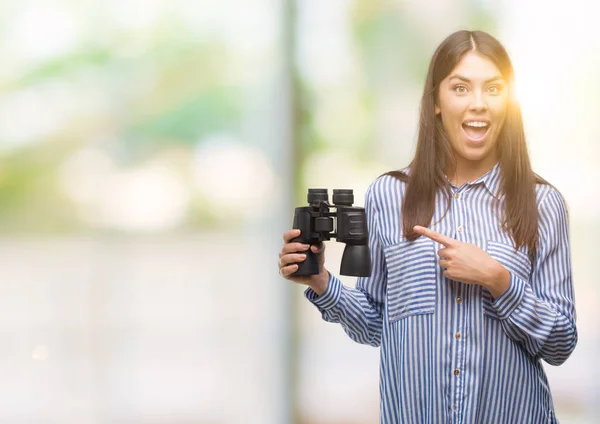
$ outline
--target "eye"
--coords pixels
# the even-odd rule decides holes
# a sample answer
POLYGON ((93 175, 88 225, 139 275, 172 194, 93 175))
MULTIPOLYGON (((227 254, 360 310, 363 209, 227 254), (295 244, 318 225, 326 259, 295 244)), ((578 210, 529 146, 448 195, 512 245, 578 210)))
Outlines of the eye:
POLYGON ((488 92, 492 94, 498 94, 501 90, 502 87, 497 85, 493 85, 488 88, 488 92))
POLYGON ((467 90, 466 86, 462 85, 457 85, 454 87, 454 91, 458 93, 466 93, 467 91, 467 90))

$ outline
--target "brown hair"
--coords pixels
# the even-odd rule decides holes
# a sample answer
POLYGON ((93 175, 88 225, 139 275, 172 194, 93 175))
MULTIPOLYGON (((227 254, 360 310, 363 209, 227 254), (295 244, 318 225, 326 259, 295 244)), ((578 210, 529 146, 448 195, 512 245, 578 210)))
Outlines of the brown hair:
POLYGON ((535 257, 538 240, 538 212, 536 204, 535 183, 548 183, 533 173, 528 155, 520 107, 513 95, 514 78, 512 64, 504 47, 493 36, 481 31, 463 31, 452 33, 439 46, 431 59, 421 102, 418 138, 415 156, 409 166, 409 175, 400 171, 392 171, 387 174, 406 182, 406 190, 402 207, 403 232, 408 240, 415 240, 420 236, 412 230, 415 225, 430 226, 434 211, 436 194, 440 189, 447 198, 447 209, 451 202, 451 186, 444 175, 454 173, 456 166, 455 157, 442 125, 441 118, 435 114, 435 107, 438 97, 440 84, 449 74, 468 51, 476 50, 494 62, 507 82, 509 90, 509 98, 505 121, 500 133, 497 145, 501 174, 500 195, 505 195, 505 205, 502 226, 512 237, 517 248, 527 246, 531 260, 535 257))

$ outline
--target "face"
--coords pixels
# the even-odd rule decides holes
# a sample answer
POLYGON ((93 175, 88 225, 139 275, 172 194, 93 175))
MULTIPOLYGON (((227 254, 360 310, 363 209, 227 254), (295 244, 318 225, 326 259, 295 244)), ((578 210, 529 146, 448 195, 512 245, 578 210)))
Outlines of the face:
POLYGON ((508 100, 508 87, 498 68, 489 58, 474 51, 470 51, 464 55, 460 61, 452 71, 441 83, 439 89, 439 97, 435 110, 436 114, 440 116, 446 133, 450 142, 459 166, 487 166, 491 167, 497 162, 496 143, 505 119, 508 100))

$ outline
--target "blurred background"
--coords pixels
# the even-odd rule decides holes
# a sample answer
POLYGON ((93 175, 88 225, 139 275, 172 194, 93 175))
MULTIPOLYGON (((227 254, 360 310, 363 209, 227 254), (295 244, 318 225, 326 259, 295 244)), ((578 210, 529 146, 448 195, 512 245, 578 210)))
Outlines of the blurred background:
MULTIPOLYGON (((595 423, 600 415, 600 314, 597 269, 600 232, 600 32, 593 4, 582 0, 556 2, 469 0, 252 0, 26 0, 0 3, 0 391, 0 423, 357 424, 378 422, 378 349, 350 342, 339 326, 324 323, 316 309, 303 298, 303 287, 294 287, 276 274, 282 233, 290 227, 294 208, 305 204, 307 187, 353 188, 356 204, 363 205, 365 188, 381 173, 408 165, 414 150, 420 96, 430 56, 439 43, 455 29, 483 29, 498 37, 513 59, 534 169, 561 190, 569 205, 580 344, 563 367, 546 367, 561 423, 595 423)), ((328 243, 327 267, 337 274, 343 245, 328 243)), ((354 285, 354 278, 343 277, 344 284, 354 285)))

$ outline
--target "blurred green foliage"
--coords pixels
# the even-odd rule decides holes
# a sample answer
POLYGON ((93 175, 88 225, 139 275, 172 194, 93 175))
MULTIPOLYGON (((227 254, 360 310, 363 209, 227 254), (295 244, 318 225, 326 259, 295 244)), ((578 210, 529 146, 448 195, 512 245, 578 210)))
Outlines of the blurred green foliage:
MULTIPOLYGON (((63 125, 21 145, 0 137, 0 144, 14 146, 3 150, 0 156, 0 232, 80 231, 87 227, 78 217, 76 204, 64 194, 59 184, 61 168, 72 153, 90 144, 105 149, 122 169, 134 167, 160 155, 175 146, 191 157, 199 144, 212 135, 223 133, 236 135, 243 140, 242 123, 248 113, 245 97, 254 77, 244 74, 245 58, 225 41, 233 27, 223 26, 221 36, 199 38, 171 15, 162 16, 142 34, 122 29, 108 35, 96 30, 104 18, 91 13, 81 15, 84 27, 90 27, 77 47, 63 54, 27 64, 15 78, 0 78, 0 85, 5 95, 41 91, 50 83, 59 82, 70 102, 105 104, 96 110, 85 109, 62 121, 63 125)), ((353 48, 357 54, 356 70, 360 78, 352 89, 355 94, 351 100, 356 106, 355 116, 339 124, 340 136, 323 133, 317 124, 317 120, 339 122, 339 116, 325 116, 319 107, 330 93, 312 82, 296 70, 295 138, 300 156, 304 161, 310 154, 340 147, 367 160, 372 157, 371 145, 378 135, 374 117, 381 93, 391 85, 422 85, 432 51, 430 29, 418 23, 403 4, 394 2, 357 0, 350 5, 353 48), (364 127, 352 129, 361 121, 364 127)), ((197 192, 191 201, 184 225, 197 226, 212 225, 214 218, 208 211, 212 209, 197 192)), ((471 27, 493 31, 493 17, 475 0, 468 3, 467 21, 471 27)), ((21 10, 15 6, 3 10, 4 23, 21 10)), ((261 63, 263 77, 274 72, 268 60, 261 63)), ((51 110, 57 105, 44 105, 51 110)), ((295 44, 285 48, 295 50, 295 44)), ((33 126, 37 117, 32 115, 33 126)))

